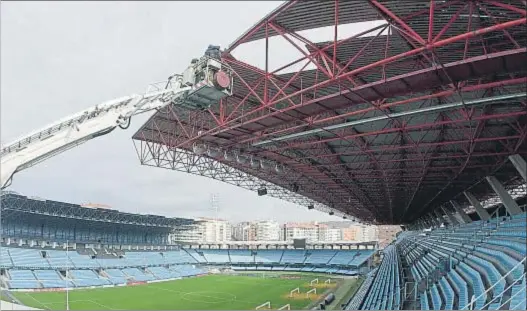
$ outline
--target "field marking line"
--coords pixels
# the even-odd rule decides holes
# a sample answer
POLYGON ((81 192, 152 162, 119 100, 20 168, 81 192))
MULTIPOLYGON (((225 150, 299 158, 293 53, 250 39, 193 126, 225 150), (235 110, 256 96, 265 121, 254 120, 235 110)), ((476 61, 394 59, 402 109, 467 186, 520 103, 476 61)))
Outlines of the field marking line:
MULTIPOLYGON (((172 292, 184 295, 188 294, 197 293, 195 292, 185 292, 168 289, 159 287, 152 286, 152 288, 154 288, 165 291, 172 292)), ((238 299, 237 295, 231 294, 237 298, 234 300, 228 300, 216 302, 213 303, 225 302, 233 301, 245 303, 250 304, 255 304, 259 303, 259 302, 244 300, 238 299)), ((218 298, 220 297, 215 297, 203 295, 200 296, 203 297, 214 298, 218 298)), ((184 298, 183 299, 190 301, 195 301, 184 298)), ((210 302, 208 303, 212 303, 213 302, 210 302)), ((201 301, 200 301, 198 302, 203 302, 201 301)))
POLYGON ((218 293, 223 295, 228 294, 226 295, 231 295, 232 299, 225 299, 221 297, 210 296, 206 295, 198 294, 200 292, 185 292, 168 289, 159 287, 152 286, 152 288, 154 288, 160 290, 171 292, 180 294, 182 299, 190 301, 199 302, 209 303, 209 304, 225 302, 236 301, 242 301, 237 299, 236 295, 229 293, 224 292, 206 291, 202 291, 205 292, 218 293), (187 295, 194 295, 207 298, 219 299, 220 301, 211 302, 196 300, 186 298, 187 295))
POLYGON ((200 302, 204 303, 213 304, 220 303, 237 301, 237 299, 236 295, 224 292, 206 291, 201 291, 203 292, 218 293, 223 295, 228 294, 226 295, 230 295, 231 299, 225 299, 221 297, 210 296, 206 295, 198 294, 201 292, 190 292, 186 293, 181 296, 182 299, 195 302, 200 302), (199 297, 211 298, 219 300, 220 301, 212 301, 196 300, 187 298, 186 296, 190 296, 191 295, 195 295, 199 297))
POLYGON ((30 294, 28 292, 24 292, 25 296, 26 295, 35 301, 46 309, 50 309, 48 305, 47 307, 47 303, 44 303, 38 300, 30 294))
POLYGON ((90 302, 105 308, 112 310, 127 310, 125 309, 120 309, 112 308, 106 305, 105 305, 93 300, 84 300, 90 302))

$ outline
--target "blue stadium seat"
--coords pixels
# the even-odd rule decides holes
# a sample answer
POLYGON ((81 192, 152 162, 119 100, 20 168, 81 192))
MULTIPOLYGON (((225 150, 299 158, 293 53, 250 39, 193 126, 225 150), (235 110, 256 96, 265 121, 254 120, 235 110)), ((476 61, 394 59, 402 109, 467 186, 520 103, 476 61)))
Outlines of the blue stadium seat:
POLYGON ((49 263, 42 255, 40 250, 36 249, 18 248, 14 248, 10 247, 8 250, 14 267, 41 268, 48 268, 50 267, 49 263))
POLYGON ((279 263, 285 251, 281 250, 257 250, 256 253, 255 258, 255 262, 258 263, 279 263))
POLYGON ((225 250, 204 249, 203 249, 201 250, 200 250, 203 254, 208 263, 218 263, 222 264, 225 263, 229 263, 230 261, 228 252, 225 250))
POLYGON ((142 282, 154 280, 155 278, 153 275, 141 270, 138 268, 124 268, 126 269, 122 269, 122 270, 125 274, 126 275, 136 281, 142 282))
POLYGON ((284 252, 280 262, 286 264, 290 263, 295 264, 303 264, 306 258, 306 251, 302 250, 284 250, 284 252))
POLYGON ((41 288, 40 284, 31 270, 9 270, 9 280, 7 281, 9 288, 14 289, 26 289, 41 288))
POLYGON ((305 260, 306 265, 307 264, 328 264, 331 259, 336 255, 337 251, 331 250, 318 250, 316 251, 311 251, 305 260))
POLYGON ((97 273, 92 270, 70 270, 69 272, 70 278, 74 284, 78 287, 100 286, 105 285, 109 285, 111 284, 109 280, 101 278, 97 273))
POLYGON ((127 283, 127 276, 119 269, 107 269, 104 271, 107 276, 109 281, 113 284, 123 284, 127 283))
POLYGON ((255 258, 252 254, 252 250, 230 250, 228 251, 231 263, 255 263, 255 258))

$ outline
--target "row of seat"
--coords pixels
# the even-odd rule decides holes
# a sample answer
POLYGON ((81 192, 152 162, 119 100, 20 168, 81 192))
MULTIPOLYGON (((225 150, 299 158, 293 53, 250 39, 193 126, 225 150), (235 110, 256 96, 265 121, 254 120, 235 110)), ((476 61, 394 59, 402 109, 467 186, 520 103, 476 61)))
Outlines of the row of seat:
POLYGON ((52 250, 42 250, 30 248, 1 247, 2 254, 0 266, 6 268, 20 267, 33 268, 106 268, 110 267, 121 268, 135 266, 169 265, 189 263, 234 264, 253 264, 270 263, 293 264, 328 265, 353 266, 358 267, 364 264, 373 254, 373 250, 260 250, 256 251, 246 250, 214 250, 210 249, 196 250, 195 249, 167 251, 162 252, 156 251, 127 252, 122 256, 98 256, 103 258, 94 258, 90 255, 76 251, 52 250))
POLYGON ((185 264, 165 267, 151 267, 146 269, 136 268, 113 269, 99 270, 71 270, 61 272, 56 270, 8 270, 6 276, 8 276, 6 283, 10 289, 26 289, 49 288, 84 287, 125 284, 129 282, 143 282, 192 276, 207 273, 204 269, 198 268, 192 265, 185 264))
POLYGON ((362 309, 396 309, 401 307, 395 303, 390 304, 392 299, 385 294, 400 284, 392 272, 397 270, 399 258, 410 273, 402 275, 416 286, 419 297, 417 306, 408 305, 410 308, 426 310, 486 309, 493 310, 501 309, 526 310, 525 287, 526 233, 527 221, 527 213, 510 217, 503 217, 486 221, 478 221, 466 224, 420 232, 405 232, 398 237, 397 241, 385 249, 384 257, 363 303, 362 309))
POLYGON ((401 306, 401 273, 399 257, 395 245, 389 245, 383 250, 384 259, 379 267, 372 285, 366 298, 360 309, 363 310, 399 310, 401 306))
POLYGON ((373 270, 369 272, 357 291, 346 305, 343 310, 358 310, 372 283, 377 269, 373 269, 373 270))
POLYGON ((293 271, 302 272, 323 273, 332 274, 349 275, 351 276, 356 275, 360 272, 354 269, 323 267, 303 266, 305 267, 295 266, 275 266, 269 265, 247 266, 242 266, 234 265, 230 267, 236 271, 293 271))
POLYGON ((196 263, 196 260, 184 250, 178 250, 161 252, 157 251, 126 252, 124 256, 120 257, 114 256, 108 256, 101 258, 95 258, 86 254, 81 254, 76 251, 54 250, 45 250, 30 248, 1 247, 2 256, 0 259, 0 266, 4 268, 57 268, 66 268, 75 269, 113 267, 120 268, 134 266, 161 265, 166 265, 189 264, 196 263))
POLYGON ((247 263, 251 264, 266 263, 299 264, 328 265, 357 266, 362 266, 372 255, 374 250, 259 250, 255 251, 247 250, 207 250, 203 249, 199 250, 192 249, 187 251, 200 263, 228 264, 247 263))

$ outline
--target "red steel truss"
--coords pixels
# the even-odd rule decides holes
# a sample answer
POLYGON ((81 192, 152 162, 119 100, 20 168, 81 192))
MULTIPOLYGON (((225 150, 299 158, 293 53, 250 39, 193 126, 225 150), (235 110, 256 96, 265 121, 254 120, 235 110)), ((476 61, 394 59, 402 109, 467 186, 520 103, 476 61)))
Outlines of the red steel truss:
MULTIPOLYGON (((408 223, 478 184, 488 174, 499 174, 509 185, 516 174, 506 158, 512 154, 527 155, 527 102, 525 98, 527 78, 527 38, 525 1, 456 0, 438 1, 371 0, 367 1, 334 1, 292 1, 284 3, 246 32, 223 52, 222 60, 231 66, 235 74, 234 95, 219 102, 206 111, 193 111, 177 106, 170 106, 151 117, 134 136, 141 163, 205 176, 253 190, 265 187, 270 195, 304 205, 314 204, 316 208, 376 223, 408 223), (271 37, 281 38, 299 52, 299 59, 273 70, 268 67, 269 59, 281 56, 267 53, 271 37), (241 45, 256 40, 265 40, 266 51, 265 68, 258 68, 234 57, 233 52, 241 45), (347 38, 338 39, 339 25, 382 20, 381 24, 347 38), (321 27, 334 27, 333 41, 312 43, 300 32, 321 27), (284 72, 300 64, 304 66, 300 70, 284 72)), ((488 195, 478 190, 481 197, 488 195)))

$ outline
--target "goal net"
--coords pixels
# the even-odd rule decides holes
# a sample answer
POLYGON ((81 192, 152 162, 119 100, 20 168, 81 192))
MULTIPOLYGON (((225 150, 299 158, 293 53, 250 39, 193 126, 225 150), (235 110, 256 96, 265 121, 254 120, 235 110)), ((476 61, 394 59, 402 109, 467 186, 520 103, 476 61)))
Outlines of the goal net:
POLYGON ((294 293, 296 293, 300 294, 300 288, 296 288, 290 291, 290 295, 288 296, 293 297, 294 293))
POLYGON ((312 280, 311 279, 310 285, 313 286, 314 284, 318 284, 319 283, 319 279, 317 278, 312 280))
POLYGON ((283 306, 278 309, 279 310, 291 310, 290 305, 291 304, 287 304, 283 306))
POLYGON ((307 292, 306 293, 306 298, 309 298, 309 295, 312 293, 316 295, 316 288, 314 288, 312 289, 307 292))
POLYGON ((330 284, 331 283, 331 279, 327 279, 324 283, 326 284, 330 284))
POLYGON ((269 301, 266 302, 256 307, 255 310, 266 309, 271 309, 271 302, 269 301))

